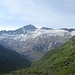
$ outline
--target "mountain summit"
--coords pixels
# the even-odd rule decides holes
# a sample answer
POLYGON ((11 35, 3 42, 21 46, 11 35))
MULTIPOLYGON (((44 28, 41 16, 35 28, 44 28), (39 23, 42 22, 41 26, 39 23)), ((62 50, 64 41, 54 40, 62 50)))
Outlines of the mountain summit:
POLYGON ((9 35, 16 34, 26 34, 28 31, 28 33, 36 30, 37 29, 34 25, 30 24, 25 26, 24 26, 20 28, 13 31, 12 30, 10 31, 5 31, 7 30, 1 31, 0 30, 0 34, 11 34, 9 35))
POLYGON ((38 28, 36 28, 36 27, 30 24, 31 25, 27 25, 23 27, 24 29, 33 30, 33 31, 38 28))
POLYGON ((30 24, 30 25, 23 26, 23 27, 18 29, 14 31, 16 35, 17 34, 27 34, 25 33, 33 31, 38 28, 36 28, 36 27, 30 24))
POLYGON ((68 41, 74 34, 75 36, 75 31, 71 31, 71 32, 64 30, 59 29, 61 30, 56 29, 58 30, 54 29, 50 29, 45 27, 42 28, 44 29, 38 29, 34 26, 30 24, 31 25, 27 25, 18 29, 17 29, 13 31, 8 32, 10 31, 8 31, 0 32, 1 33, 0 36, 0 43, 5 46, 7 46, 16 51, 22 54, 23 55, 27 56, 28 59, 33 62, 34 61, 35 61, 43 57, 46 53, 47 52, 51 51, 53 49, 63 45, 66 41, 68 41))

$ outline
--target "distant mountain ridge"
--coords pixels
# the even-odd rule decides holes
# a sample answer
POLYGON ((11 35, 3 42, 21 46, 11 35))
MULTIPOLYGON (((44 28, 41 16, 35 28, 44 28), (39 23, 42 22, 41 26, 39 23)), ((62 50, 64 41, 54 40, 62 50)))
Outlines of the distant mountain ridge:
POLYGON ((38 28, 36 28, 36 27, 30 24, 31 25, 27 25, 20 28, 12 31, 13 30, 9 31, 5 31, 7 30, 1 31, 0 30, 0 34, 4 33, 8 34, 12 34, 10 35, 15 34, 23 34, 24 32, 24 34, 29 31, 33 31, 38 28))
POLYGON ((54 30, 52 28, 44 27, 40 28, 42 29, 49 30, 54 30))
POLYGON ((69 31, 62 29, 52 29, 45 27, 41 28, 43 29, 38 29, 34 26, 32 25, 28 25, 26 26, 25 26, 21 28, 17 29, 13 31, 8 31, 0 32, 0 43, 5 46, 7 46, 23 55, 24 55, 31 61, 35 61, 43 57, 47 52, 52 50, 53 49, 63 45, 66 41, 68 41, 74 34, 75 36, 75 31, 73 30, 74 31, 69 31))
POLYGON ((75 31, 75 28, 69 28, 71 29, 65 28, 61 28, 61 30, 65 30, 70 32, 75 31))
MULTIPOLYGON (((8 34, 6 33, 11 34, 22 34, 27 32, 25 31, 36 31, 34 30, 39 29, 34 26, 35 25, 30 24, 28 25, 26 25, 18 29, 14 30, 10 30, 8 31, 4 30, 0 31, 0 34, 4 33, 8 34)), ((75 31, 75 28, 60 28, 56 30, 65 30, 70 32, 75 31)), ((47 27, 43 27, 40 29, 49 30, 55 30, 55 29, 47 27)))

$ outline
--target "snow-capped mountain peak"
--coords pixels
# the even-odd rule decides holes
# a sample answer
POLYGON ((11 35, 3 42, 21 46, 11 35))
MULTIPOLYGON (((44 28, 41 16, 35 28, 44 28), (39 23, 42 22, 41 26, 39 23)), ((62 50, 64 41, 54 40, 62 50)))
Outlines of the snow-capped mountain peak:
POLYGON ((38 60, 39 59, 47 52, 53 49, 62 45, 67 41, 73 36, 75 35, 75 31, 73 30, 74 31, 70 31, 62 29, 46 29, 48 28, 44 29, 46 28, 41 29, 37 29, 35 26, 31 25, 26 25, 28 26, 25 26, 21 28, 17 29, 13 31, 3 31, 5 32, 1 31, 0 34, 0 42, 3 46, 4 45, 8 46, 14 50, 15 50, 20 53, 26 56, 32 61, 38 60))

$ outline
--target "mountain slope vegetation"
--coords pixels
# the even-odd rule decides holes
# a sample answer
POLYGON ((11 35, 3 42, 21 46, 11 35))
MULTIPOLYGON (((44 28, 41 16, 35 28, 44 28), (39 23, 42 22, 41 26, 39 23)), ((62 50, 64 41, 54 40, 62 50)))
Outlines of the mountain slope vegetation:
POLYGON ((13 71, 19 69, 23 67, 28 67, 30 65, 30 61, 24 58, 26 57, 18 53, 17 52, 4 47, 1 45, 0 46, 0 73, 7 73, 11 71, 13 71))
POLYGON ((65 45, 61 47, 53 50, 47 53, 43 58, 38 61, 34 62, 29 68, 23 69, 18 70, 12 73, 11 75, 75 75, 75 35, 74 37, 69 40, 69 41, 64 44, 65 45))

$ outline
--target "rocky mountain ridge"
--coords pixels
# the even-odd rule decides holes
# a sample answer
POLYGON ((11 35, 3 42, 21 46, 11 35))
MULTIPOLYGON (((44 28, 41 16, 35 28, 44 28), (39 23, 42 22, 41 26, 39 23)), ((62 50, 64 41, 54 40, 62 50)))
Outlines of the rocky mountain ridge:
POLYGON ((29 25, 25 26, 14 31, 9 32, 9 31, 5 33, 6 32, 0 32, 0 43, 4 45, 5 46, 7 46, 20 53, 26 56, 29 60, 34 61, 35 61, 41 58, 45 55, 45 53, 49 51, 62 45, 67 41, 74 35, 75 35, 75 31, 73 30, 74 31, 70 31, 62 29, 50 29, 46 28, 38 29, 32 25, 29 25))

